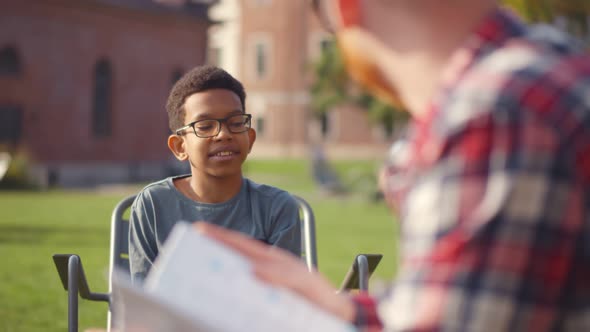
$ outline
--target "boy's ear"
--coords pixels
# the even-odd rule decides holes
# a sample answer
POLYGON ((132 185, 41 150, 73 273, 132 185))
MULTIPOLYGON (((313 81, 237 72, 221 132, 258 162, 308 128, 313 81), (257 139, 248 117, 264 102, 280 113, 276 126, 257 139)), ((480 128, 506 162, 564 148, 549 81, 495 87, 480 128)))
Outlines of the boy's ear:
POLYGON ((184 139, 180 136, 173 134, 168 137, 167 145, 176 158, 180 161, 184 161, 188 159, 188 156, 185 150, 185 148, 184 139))
POLYGON ((251 152, 253 145, 256 139, 256 131, 252 128, 251 127, 248 131, 249 143, 249 151, 247 152, 251 152))

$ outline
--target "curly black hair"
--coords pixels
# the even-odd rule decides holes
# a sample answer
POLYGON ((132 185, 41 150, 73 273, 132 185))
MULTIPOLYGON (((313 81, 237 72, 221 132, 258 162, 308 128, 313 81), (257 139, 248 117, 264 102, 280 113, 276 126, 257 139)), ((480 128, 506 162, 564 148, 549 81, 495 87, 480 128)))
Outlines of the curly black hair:
POLYGON ((245 111, 245 102, 246 94, 243 85, 236 79, 224 70, 216 66, 205 65, 194 68, 185 74, 175 83, 170 92, 166 105, 170 130, 173 132, 184 125, 185 112, 184 105, 186 99, 194 93, 215 89, 225 89, 234 92, 240 99, 244 113, 245 111))

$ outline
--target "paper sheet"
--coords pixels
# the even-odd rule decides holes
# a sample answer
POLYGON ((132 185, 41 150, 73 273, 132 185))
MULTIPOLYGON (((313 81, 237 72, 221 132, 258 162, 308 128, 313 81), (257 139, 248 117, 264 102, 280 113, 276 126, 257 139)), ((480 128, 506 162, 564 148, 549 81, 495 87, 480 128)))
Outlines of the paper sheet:
MULTIPOLYGON (((149 314, 151 320, 161 315, 161 322, 177 321, 183 323, 192 324, 191 329, 184 328, 177 331, 218 331, 222 332, 247 331, 270 332, 282 331, 287 332, 316 331, 329 332, 334 331, 342 332, 357 331, 354 327, 347 323, 306 302, 303 298, 286 290, 266 285, 255 278, 246 259, 237 253, 210 239, 197 233, 188 223, 179 223, 172 231, 152 270, 146 279, 144 287, 146 293, 142 301, 135 300, 143 293, 124 290, 127 302, 123 304, 123 321, 131 322, 139 320, 149 314)), ((165 329, 149 329, 144 331, 173 331, 166 327, 165 329)))

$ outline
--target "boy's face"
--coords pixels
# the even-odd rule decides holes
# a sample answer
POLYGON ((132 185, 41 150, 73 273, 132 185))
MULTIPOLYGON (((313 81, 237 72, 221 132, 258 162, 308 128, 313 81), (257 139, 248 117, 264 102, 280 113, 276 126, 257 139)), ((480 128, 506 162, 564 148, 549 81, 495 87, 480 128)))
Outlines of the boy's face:
MULTIPOLYGON (((188 160, 191 166, 192 176, 205 176, 222 177, 241 176, 241 167, 251 149, 256 137, 254 129, 239 133, 230 133, 226 123, 222 123, 219 134, 213 137, 205 138, 197 137, 192 128, 187 128, 181 136, 173 135, 169 137, 168 145, 177 158, 182 161, 188 160)), ((244 113, 239 97, 233 91, 222 89, 214 89, 195 93, 187 98, 184 105, 185 113, 184 125, 198 120, 213 119, 223 119, 232 115, 244 113)))

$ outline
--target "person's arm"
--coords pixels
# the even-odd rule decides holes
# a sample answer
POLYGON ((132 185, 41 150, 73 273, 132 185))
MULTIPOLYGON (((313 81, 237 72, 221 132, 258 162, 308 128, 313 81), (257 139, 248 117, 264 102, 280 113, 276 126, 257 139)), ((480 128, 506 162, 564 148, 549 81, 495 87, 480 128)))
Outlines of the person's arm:
POLYGON ((287 192, 283 192, 272 199, 273 201, 271 208, 270 219, 270 231, 268 243, 272 245, 286 250, 292 253, 297 257, 301 257, 301 229, 298 204, 287 192))
POLYGON ((207 223, 195 223, 194 226, 199 232, 232 248, 248 259, 252 265, 253 271, 258 278, 267 283, 291 290, 327 312, 345 321, 354 322, 356 308, 352 300, 347 295, 339 294, 327 279, 316 271, 309 272, 304 262, 299 258, 282 249, 265 244, 239 232, 230 230, 222 227, 207 223))
POLYGON ((141 192, 132 205, 130 214, 129 245, 129 260, 131 277, 133 282, 141 283, 149 271, 157 255, 157 249, 153 218, 153 210, 149 207, 152 205, 145 201, 146 198, 141 192))

